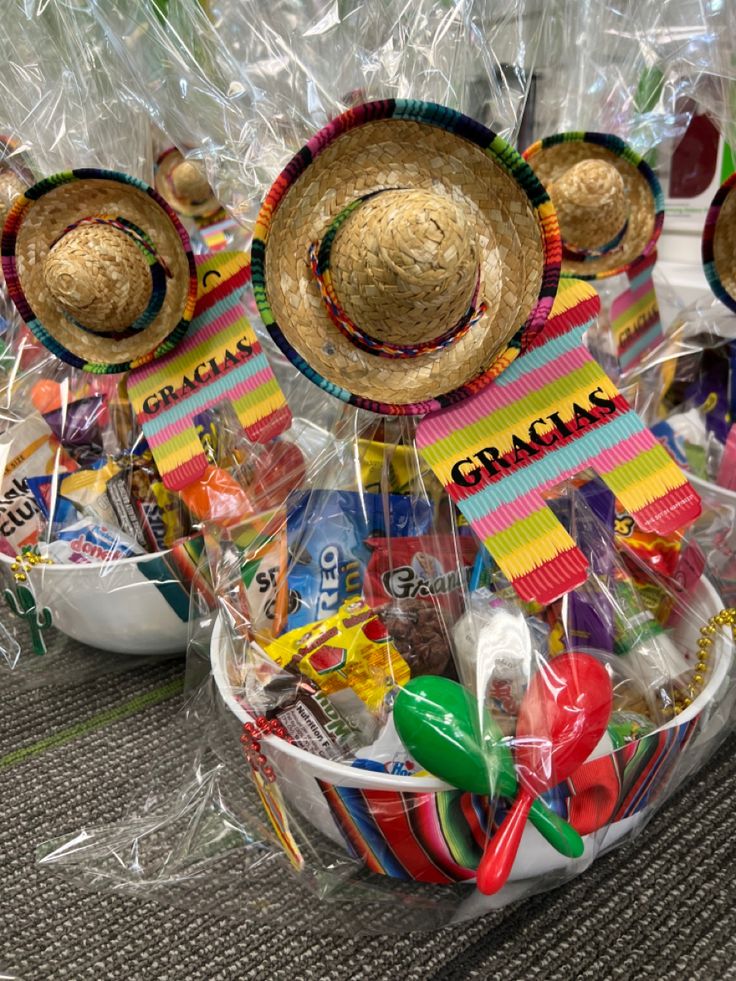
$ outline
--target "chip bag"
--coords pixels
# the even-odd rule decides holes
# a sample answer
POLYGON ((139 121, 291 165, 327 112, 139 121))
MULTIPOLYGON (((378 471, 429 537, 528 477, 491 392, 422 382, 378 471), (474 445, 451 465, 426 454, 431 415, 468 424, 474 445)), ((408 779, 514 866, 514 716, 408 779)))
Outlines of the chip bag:
POLYGON ((27 477, 52 474, 55 470, 73 470, 77 466, 64 452, 40 415, 33 414, 7 431, 0 445, 7 454, 7 460, 0 490, 0 550, 12 557, 24 548, 36 544, 39 540, 44 522, 42 512, 26 482, 27 477))

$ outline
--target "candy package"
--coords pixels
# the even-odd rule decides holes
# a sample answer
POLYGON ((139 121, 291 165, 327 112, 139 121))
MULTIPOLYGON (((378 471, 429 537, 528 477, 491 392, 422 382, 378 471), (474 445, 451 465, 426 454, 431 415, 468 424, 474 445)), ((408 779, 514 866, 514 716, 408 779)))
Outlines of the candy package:
POLYGON ((43 555, 60 564, 76 563, 111 562, 141 554, 142 551, 135 541, 118 531, 113 531, 103 525, 95 524, 91 518, 83 518, 76 523, 68 526, 60 532, 55 540, 47 545, 42 551, 43 555))
POLYGON ((351 491, 313 491, 299 496, 292 496, 288 502, 287 530, 289 549, 292 559, 289 575, 289 588, 298 601, 298 608, 289 615, 289 628, 297 627, 322 619, 336 612, 344 601, 360 594, 364 577, 372 555, 371 543, 381 534, 393 539, 420 534, 429 528, 432 518, 431 504, 400 495, 359 494, 351 491))
POLYGON ((32 416, 3 433, 2 442, 5 462, 0 495, 0 552, 13 557, 24 548, 36 546, 42 532, 42 518, 41 511, 26 483, 27 476, 46 476, 56 471, 64 472, 68 468, 75 469, 76 465, 63 451, 51 432, 40 417, 32 416))

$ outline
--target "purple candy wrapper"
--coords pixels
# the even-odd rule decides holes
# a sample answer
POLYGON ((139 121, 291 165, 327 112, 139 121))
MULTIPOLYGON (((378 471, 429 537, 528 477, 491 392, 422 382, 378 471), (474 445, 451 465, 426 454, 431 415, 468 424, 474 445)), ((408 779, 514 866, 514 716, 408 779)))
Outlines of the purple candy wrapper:
POLYGON ((100 425, 100 420, 105 408, 103 395, 97 394, 77 400, 44 414, 43 418, 60 443, 81 466, 90 466, 99 460, 103 450, 103 441, 100 425))
POLYGON ((572 507, 571 523, 573 537, 590 561, 590 573, 587 582, 567 596, 567 616, 563 616, 568 647, 600 650, 609 653, 613 651, 615 621, 613 608, 607 590, 601 588, 601 580, 608 580, 614 568, 614 539, 615 497, 601 481, 593 480, 581 487, 572 507))

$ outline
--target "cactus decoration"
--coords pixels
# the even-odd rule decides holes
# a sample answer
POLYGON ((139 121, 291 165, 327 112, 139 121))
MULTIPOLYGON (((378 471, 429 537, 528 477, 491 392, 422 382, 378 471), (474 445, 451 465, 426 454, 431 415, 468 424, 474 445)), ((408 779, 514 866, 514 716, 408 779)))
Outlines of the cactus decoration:
POLYGON ((4 592, 5 601, 15 615, 26 620, 30 630, 33 649, 37 655, 45 655, 47 650, 43 632, 52 626, 52 616, 47 607, 37 607, 36 599, 31 587, 18 582, 15 591, 7 587, 4 592))
POLYGON ((4 589, 4 598, 12 613, 27 622, 30 632, 34 653, 40 656, 48 653, 43 632, 52 626, 52 615, 48 608, 38 606, 36 598, 27 575, 27 568, 42 563, 50 563, 49 559, 44 559, 32 552, 23 552, 11 566, 15 581, 15 592, 10 588, 4 589))

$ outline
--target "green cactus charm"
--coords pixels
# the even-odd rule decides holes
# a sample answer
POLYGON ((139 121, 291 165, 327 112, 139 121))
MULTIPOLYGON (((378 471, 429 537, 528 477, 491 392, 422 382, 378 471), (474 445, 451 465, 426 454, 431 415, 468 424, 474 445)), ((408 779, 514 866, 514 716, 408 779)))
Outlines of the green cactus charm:
POLYGON ((4 589, 4 598, 11 611, 17 616, 26 620, 31 633, 32 645, 36 655, 45 655, 47 650, 43 632, 52 626, 52 614, 46 607, 37 607, 36 599, 31 587, 21 582, 16 582, 15 592, 9 588, 4 589))

